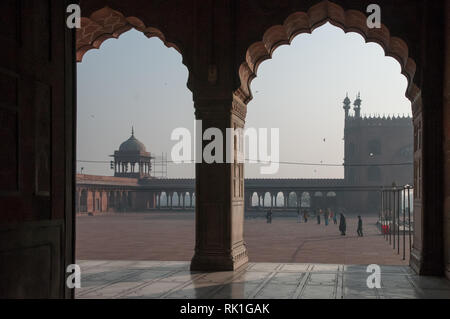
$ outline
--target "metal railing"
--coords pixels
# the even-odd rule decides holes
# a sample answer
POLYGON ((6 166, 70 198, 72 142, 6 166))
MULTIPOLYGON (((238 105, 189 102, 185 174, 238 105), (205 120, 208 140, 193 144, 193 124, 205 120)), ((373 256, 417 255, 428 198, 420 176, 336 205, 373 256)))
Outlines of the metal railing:
POLYGON ((403 260, 405 260, 407 251, 409 256, 411 251, 414 227, 413 212, 413 187, 409 185, 406 185, 401 187, 395 187, 383 188, 381 192, 381 206, 378 224, 380 230, 384 237, 398 254, 402 251, 403 260))

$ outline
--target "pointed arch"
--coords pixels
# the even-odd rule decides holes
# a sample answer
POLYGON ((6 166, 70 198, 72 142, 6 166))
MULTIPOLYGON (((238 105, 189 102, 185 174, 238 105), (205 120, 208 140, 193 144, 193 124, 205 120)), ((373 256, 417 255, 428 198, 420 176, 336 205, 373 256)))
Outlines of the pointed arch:
POLYGON ((407 79, 408 84, 405 94, 408 99, 413 103, 420 95, 420 90, 413 81, 416 70, 416 64, 414 60, 409 57, 408 47, 405 41, 397 37, 391 35, 389 30, 383 23, 379 29, 370 29, 367 25, 367 18, 364 13, 357 10, 345 10, 339 5, 329 1, 325 0, 313 6, 305 12, 295 12, 286 17, 282 25, 274 25, 267 29, 263 35, 262 40, 254 43, 249 46, 246 52, 245 59, 240 65, 238 70, 240 81, 240 86, 233 94, 240 99, 246 104, 252 99, 252 95, 250 86, 252 81, 257 75, 257 71, 260 64, 264 61, 271 58, 275 49, 282 45, 289 45, 296 36, 303 33, 312 33, 313 30, 328 22, 335 26, 340 28, 346 33, 351 32, 355 32, 361 35, 365 40, 365 42, 374 42, 380 45, 383 49, 386 56, 392 57, 398 61, 401 67, 401 72, 407 79))

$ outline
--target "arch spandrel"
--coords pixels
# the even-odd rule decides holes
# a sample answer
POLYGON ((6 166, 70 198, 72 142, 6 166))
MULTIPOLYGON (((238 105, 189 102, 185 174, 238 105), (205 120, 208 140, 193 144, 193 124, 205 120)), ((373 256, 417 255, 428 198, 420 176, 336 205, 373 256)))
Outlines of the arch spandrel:
MULTIPOLYGON (((140 8, 137 2, 132 0, 127 2, 119 1, 94 0, 92 1, 81 1, 81 28, 76 31, 76 61, 81 62, 85 53, 92 49, 99 49, 105 40, 113 38, 117 39, 122 34, 133 28, 145 34, 148 38, 155 37, 159 38, 167 47, 176 49, 182 56, 182 62, 188 69, 191 75, 191 53, 185 43, 191 43, 192 39, 192 15, 186 14, 187 3, 180 5, 177 10, 169 10, 174 1, 169 1, 163 6, 154 1, 153 10, 146 2, 145 10, 140 8)), ((188 88, 189 86, 190 80, 188 80, 188 88)))
MULTIPOLYGON (((242 59, 238 70, 239 82, 234 94, 247 104, 252 98, 250 84, 257 74, 258 66, 264 61, 271 58, 275 49, 282 45, 289 45, 296 36, 303 33, 310 33, 327 22, 342 29, 345 33, 354 32, 359 34, 368 42, 375 42, 383 48, 386 56, 392 57, 398 61, 401 67, 401 73, 407 78, 408 84, 405 94, 407 98, 414 102, 420 94, 420 90, 413 80, 417 69, 415 61, 409 55, 408 43, 398 37, 392 36, 386 25, 382 23, 380 28, 369 29, 367 25, 367 17, 364 13, 366 8, 361 4, 361 11, 354 9, 345 10, 338 4, 328 1, 322 1, 308 8, 289 7, 280 10, 286 14, 284 20, 280 18, 280 13, 276 12, 272 18, 275 23, 260 30, 258 36, 259 40, 254 40, 258 32, 255 27, 249 29, 254 33, 241 39, 238 45, 239 55, 242 59), (274 21, 280 21, 279 25, 274 21), (241 52, 245 52, 242 56, 241 52)), ((264 25, 268 24, 271 19, 266 13, 264 25)))

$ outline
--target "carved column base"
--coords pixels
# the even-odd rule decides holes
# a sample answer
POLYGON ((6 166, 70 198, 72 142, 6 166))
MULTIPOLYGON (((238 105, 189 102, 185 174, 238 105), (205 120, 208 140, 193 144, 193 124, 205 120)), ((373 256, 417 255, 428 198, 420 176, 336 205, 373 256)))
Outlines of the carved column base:
POLYGON ((248 258, 247 251, 245 245, 242 243, 233 248, 231 252, 218 251, 204 252, 196 252, 191 262, 190 270, 194 271, 235 271, 243 268, 247 266, 248 262, 248 258))
POLYGON ((410 267, 418 274, 420 274, 421 268, 422 270, 421 261, 421 256, 419 251, 413 248, 412 250, 411 248, 410 259, 410 267))

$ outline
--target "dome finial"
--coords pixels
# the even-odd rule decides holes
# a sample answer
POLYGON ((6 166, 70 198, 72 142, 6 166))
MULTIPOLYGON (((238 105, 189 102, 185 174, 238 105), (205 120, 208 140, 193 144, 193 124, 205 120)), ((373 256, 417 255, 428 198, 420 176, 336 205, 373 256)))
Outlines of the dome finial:
POLYGON ((132 130, 131 133, 133 137, 134 135, 134 126, 132 126, 132 130))

